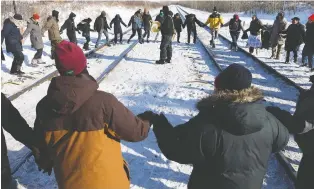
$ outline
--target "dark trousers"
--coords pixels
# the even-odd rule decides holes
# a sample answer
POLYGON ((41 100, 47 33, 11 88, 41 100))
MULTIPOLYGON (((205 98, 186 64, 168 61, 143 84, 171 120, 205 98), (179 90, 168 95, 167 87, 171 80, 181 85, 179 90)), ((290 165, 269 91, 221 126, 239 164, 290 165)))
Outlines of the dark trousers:
POLYGON ((194 36, 193 37, 193 43, 196 43, 197 32, 196 29, 188 29, 188 43, 190 43, 190 38, 192 31, 193 33, 194 36))
POLYGON ((233 47, 237 48, 238 47, 237 43, 239 36, 240 32, 236 32, 230 31, 230 34, 232 39, 231 48, 233 47))
POLYGON ((11 72, 15 72, 19 70, 20 70, 21 67, 24 60, 24 53, 23 55, 22 51, 15 51, 17 52, 13 52, 14 59, 13 60, 11 68, 11 72))
POLYGON ((96 45, 94 46, 98 47, 99 43, 101 40, 102 34, 104 34, 106 38, 106 43, 109 44, 109 38, 108 31, 107 31, 103 29, 98 32, 98 37, 96 43, 96 45))
POLYGON ((151 29, 148 28, 144 29, 143 39, 144 38, 146 37, 147 34, 147 41, 150 37, 150 30, 151 29))
POLYGON ((142 39, 142 31, 139 27, 139 29, 132 29, 132 33, 129 39, 129 42, 136 34, 137 31, 138 35, 138 40, 141 41, 142 39))
POLYGON ((90 37, 88 34, 86 37, 85 35, 86 42, 85 42, 83 47, 84 49, 88 49, 89 47, 90 37))
POLYGON ((162 37, 160 48, 160 60, 171 60, 172 56, 172 36, 168 36, 164 35, 162 37))
POLYGON ((177 35, 177 42, 180 42, 180 33, 182 33, 177 31, 176 33, 177 35))
POLYGON ((290 54, 290 52, 293 52, 294 54, 294 62, 298 61, 297 60, 297 50, 291 50, 293 51, 290 50, 286 52, 286 62, 289 62, 290 54))
POLYGON ((306 56, 308 59, 308 63, 310 68, 313 68, 313 61, 314 49, 312 49, 308 46, 310 45, 305 44, 305 45, 302 52, 302 62, 304 65, 306 56))
POLYGON ((34 59, 41 59, 43 51, 43 49, 37 49, 37 51, 35 55, 34 54, 34 59))
POLYGON ((119 34, 120 36, 120 43, 122 43, 123 33, 122 32, 120 33, 115 33, 114 36, 114 42, 117 43, 118 37, 119 34))
POLYGON ((312 154, 303 154, 303 156, 300 163, 298 171, 296 185, 296 189, 309 189, 313 187, 313 179, 314 161, 313 163, 314 155, 312 154))
POLYGON ((214 44, 214 40, 218 37, 218 29, 211 29, 211 33, 212 39, 211 39, 214 44))
POLYGON ((68 33, 70 34, 67 34, 69 41, 75 44, 77 44, 77 40, 75 32, 74 34, 72 33, 68 33))

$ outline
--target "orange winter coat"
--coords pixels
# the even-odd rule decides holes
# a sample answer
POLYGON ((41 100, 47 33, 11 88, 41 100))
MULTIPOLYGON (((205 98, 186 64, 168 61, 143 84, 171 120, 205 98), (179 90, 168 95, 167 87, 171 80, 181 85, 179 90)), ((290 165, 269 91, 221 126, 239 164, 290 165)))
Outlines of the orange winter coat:
POLYGON ((121 152, 120 140, 133 141, 140 141, 146 138, 149 131, 149 123, 140 119, 132 114, 129 110, 112 95, 98 90, 98 84, 93 80, 86 78, 82 78, 67 76, 60 76, 52 79, 47 95, 38 103, 36 111, 37 115, 34 128, 36 135, 45 141, 43 145, 50 154, 48 161, 53 161, 53 168, 59 189, 128 189, 130 185, 128 169, 121 152))

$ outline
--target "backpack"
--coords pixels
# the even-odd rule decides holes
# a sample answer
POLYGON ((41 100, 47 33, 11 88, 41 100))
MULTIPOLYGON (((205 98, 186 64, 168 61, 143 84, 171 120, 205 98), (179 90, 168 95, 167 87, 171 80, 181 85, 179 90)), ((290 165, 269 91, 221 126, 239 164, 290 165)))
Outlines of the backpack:
POLYGON ((233 19, 232 19, 229 24, 229 29, 232 31, 238 31, 239 29, 239 25, 240 21, 236 21, 233 19))
POLYGON ((82 21, 77 25, 77 29, 81 31, 83 31, 85 26, 86 22, 82 21))

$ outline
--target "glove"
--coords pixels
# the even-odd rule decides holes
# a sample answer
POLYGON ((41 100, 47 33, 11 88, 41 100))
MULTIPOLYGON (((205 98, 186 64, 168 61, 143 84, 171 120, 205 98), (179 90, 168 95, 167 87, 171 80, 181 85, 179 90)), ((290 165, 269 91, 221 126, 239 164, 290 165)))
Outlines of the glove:
POLYGON ((149 121, 150 125, 151 126, 154 122, 155 118, 159 115, 157 114, 156 114, 151 111, 144 111, 146 112, 137 115, 137 117, 138 117, 143 120, 145 121, 149 121))
POLYGON ((221 22, 221 27, 223 27, 224 26, 221 22))
POLYGON ((36 165, 37 163, 38 169, 39 171, 43 170, 43 173, 48 173, 49 177, 51 175, 53 166, 53 161, 50 159, 48 151, 44 150, 45 151, 40 151, 38 148, 34 147, 30 147, 30 148, 32 151, 33 155, 35 159, 36 165))

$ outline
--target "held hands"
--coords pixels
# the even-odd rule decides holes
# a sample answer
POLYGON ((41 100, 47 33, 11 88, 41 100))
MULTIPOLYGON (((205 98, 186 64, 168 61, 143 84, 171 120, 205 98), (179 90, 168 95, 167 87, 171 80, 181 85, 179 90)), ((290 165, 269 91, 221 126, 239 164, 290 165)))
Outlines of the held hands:
POLYGON ((34 156, 36 164, 37 164, 39 172, 43 170, 43 173, 48 173, 49 177, 51 175, 53 166, 53 162, 49 157, 49 155, 47 151, 46 150, 42 151, 35 147, 30 147, 34 156))
POLYGON ((144 111, 146 112, 137 115, 137 117, 139 117, 141 119, 149 122, 150 126, 153 124, 154 124, 155 121, 157 116, 159 115, 157 114, 156 114, 151 111, 144 111))

